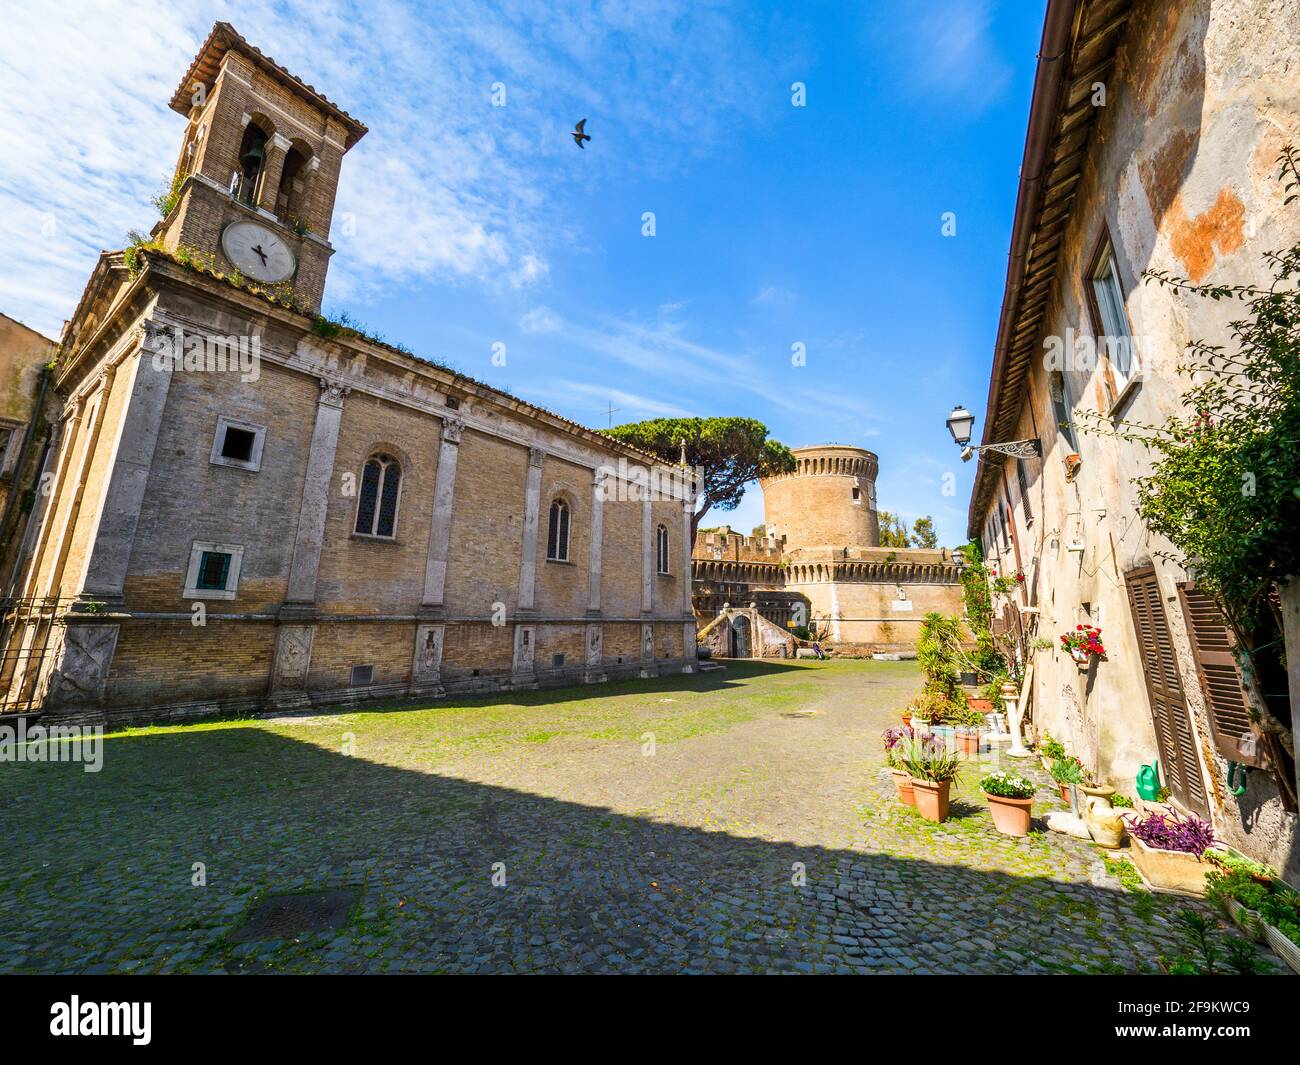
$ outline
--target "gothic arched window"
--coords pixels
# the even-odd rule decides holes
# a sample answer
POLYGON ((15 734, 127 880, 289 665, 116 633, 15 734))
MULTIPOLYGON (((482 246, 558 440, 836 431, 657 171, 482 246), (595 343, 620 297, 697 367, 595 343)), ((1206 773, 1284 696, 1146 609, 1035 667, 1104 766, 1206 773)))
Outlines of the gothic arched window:
POLYGON ((375 454, 368 459, 363 470, 359 492, 354 532, 361 535, 389 538, 394 537, 401 476, 400 463, 388 454, 375 454))
POLYGON ((669 560, 669 536, 668 529, 662 524, 657 527, 656 538, 657 572, 665 575, 670 573, 669 560))
POLYGON ((547 545, 547 560, 558 561, 564 562, 569 560, 570 521, 570 507, 564 499, 555 499, 550 506, 547 545))

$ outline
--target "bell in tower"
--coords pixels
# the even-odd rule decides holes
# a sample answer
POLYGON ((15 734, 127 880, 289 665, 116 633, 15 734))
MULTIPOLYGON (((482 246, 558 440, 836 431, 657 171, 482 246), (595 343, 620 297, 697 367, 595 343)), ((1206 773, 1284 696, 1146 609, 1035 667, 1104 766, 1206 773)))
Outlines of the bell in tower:
POLYGON ((241 202, 255 206, 257 185, 266 159, 266 134, 257 124, 250 122, 245 131, 241 144, 238 161, 239 166, 232 181, 232 191, 241 202))

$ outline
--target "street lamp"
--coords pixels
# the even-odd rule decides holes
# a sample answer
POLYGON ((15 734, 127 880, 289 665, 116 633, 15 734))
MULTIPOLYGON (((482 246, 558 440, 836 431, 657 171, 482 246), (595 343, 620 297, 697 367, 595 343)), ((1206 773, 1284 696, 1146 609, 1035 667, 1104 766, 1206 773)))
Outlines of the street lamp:
POLYGON ((993 443, 973 446, 969 443, 972 429, 975 420, 973 415, 961 405, 956 405, 947 419, 947 426, 956 444, 962 449, 961 454, 962 461, 967 461, 979 451, 987 450, 1019 458, 1041 456, 1041 442, 1037 439, 1026 439, 1001 443, 993 443))
POLYGON ((969 443, 972 428, 975 420, 973 415, 961 405, 956 405, 947 419, 947 426, 957 446, 966 447, 969 443))

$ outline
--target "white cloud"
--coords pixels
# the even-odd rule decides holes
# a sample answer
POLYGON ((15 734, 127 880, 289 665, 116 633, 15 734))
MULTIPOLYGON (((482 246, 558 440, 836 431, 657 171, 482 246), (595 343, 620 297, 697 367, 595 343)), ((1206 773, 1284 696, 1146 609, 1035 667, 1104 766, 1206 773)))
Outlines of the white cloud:
MULTIPOLYGON (((555 382, 555 386, 544 390, 548 401, 568 410, 592 410, 593 416, 575 419, 590 425, 604 425, 603 421, 594 416, 602 407, 595 403, 589 404, 589 399, 615 407, 613 423, 620 424, 655 417, 690 417, 693 412, 677 404, 621 389, 588 382, 579 382, 561 379, 555 382)), ((528 389, 530 396, 541 394, 541 390, 528 389)))
POLYGON ((551 333, 560 330, 564 324, 560 316, 545 306, 538 306, 527 311, 521 318, 519 322, 519 328, 525 333, 532 334, 551 333))
POLYGON ((989 0, 931 0, 904 19, 889 25, 890 40, 887 54, 896 54, 908 80, 916 89, 934 97, 944 105, 979 111, 999 97, 1011 80, 1012 68, 997 46, 990 28, 993 15, 989 0))
POLYGON ((0 309, 54 332, 75 304, 99 249, 122 247, 127 229, 147 230, 155 218, 147 199, 170 177, 184 125, 166 103, 215 19, 229 19, 246 38, 371 127, 344 164, 336 210, 355 216, 355 236, 334 232, 330 296, 361 301, 395 286, 467 281, 504 290, 542 285, 556 250, 585 240, 582 220, 562 217, 556 192, 584 191, 633 172, 663 174, 735 133, 738 116, 758 117, 761 105, 752 84, 763 74, 722 5, 688 0, 657 0, 594 6, 581 0, 538 3, 508 0, 495 5, 409 0, 287 0, 282 4, 147 0, 116 4, 82 0, 61 6, 58 19, 38 5, 8 5, 0 52, 0 257, 14 267, 0 278, 0 309), (596 141, 578 154, 567 133, 583 114, 596 141), (505 83, 507 107, 492 107, 491 85, 505 83))
POLYGON ((761 286, 751 300, 751 303, 757 305, 786 306, 794 302, 796 298, 793 292, 776 285, 761 286))

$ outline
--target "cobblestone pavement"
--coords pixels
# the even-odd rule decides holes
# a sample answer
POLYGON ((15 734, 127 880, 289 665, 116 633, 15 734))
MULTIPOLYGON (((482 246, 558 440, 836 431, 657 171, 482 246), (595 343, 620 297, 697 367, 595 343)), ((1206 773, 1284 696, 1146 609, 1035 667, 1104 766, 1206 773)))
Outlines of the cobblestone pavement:
MULTIPOLYGON (((1020 841, 997 834, 971 778, 955 796, 951 821, 932 826, 895 800, 878 741, 919 681, 910 663, 733 663, 723 672, 398 710, 137 730, 106 739, 103 772, 88 775, 75 764, 0 764, 5 829, 0 847, 0 970, 26 972, 454 971, 459 972, 756 972, 932 973, 1154 971, 1156 957, 1183 950, 1174 919, 1187 900, 1124 890, 1092 845, 1039 831, 1020 841), (350 891, 355 900, 342 928, 255 940, 239 933, 246 918, 268 894, 350 891)), ((1035 816, 1062 806, 1044 785, 1035 816)))

